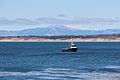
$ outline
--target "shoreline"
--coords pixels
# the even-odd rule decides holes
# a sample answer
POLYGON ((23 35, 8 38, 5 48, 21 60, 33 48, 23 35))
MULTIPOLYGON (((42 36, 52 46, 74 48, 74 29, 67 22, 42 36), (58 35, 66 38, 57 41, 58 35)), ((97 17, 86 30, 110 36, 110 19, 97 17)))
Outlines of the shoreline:
POLYGON ((79 42, 120 42, 120 38, 67 38, 57 39, 43 38, 0 38, 0 42, 72 42, 70 41, 79 42))

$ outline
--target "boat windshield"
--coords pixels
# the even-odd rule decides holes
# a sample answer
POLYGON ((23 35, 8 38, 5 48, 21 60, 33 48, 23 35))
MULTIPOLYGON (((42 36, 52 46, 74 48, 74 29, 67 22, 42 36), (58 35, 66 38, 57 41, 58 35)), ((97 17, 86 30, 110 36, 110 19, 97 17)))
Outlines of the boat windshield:
POLYGON ((71 46, 72 47, 76 47, 76 46, 72 41, 71 46))
POLYGON ((75 43, 74 45, 71 45, 71 47, 76 47, 75 43))

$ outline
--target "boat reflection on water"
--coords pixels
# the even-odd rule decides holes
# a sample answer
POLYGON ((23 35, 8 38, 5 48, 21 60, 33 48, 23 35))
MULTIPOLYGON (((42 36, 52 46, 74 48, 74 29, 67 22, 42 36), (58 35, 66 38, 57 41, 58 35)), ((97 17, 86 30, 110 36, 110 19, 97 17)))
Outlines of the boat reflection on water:
POLYGON ((73 42, 71 42, 69 47, 67 48, 62 49, 63 52, 77 52, 77 47, 75 43, 73 42))

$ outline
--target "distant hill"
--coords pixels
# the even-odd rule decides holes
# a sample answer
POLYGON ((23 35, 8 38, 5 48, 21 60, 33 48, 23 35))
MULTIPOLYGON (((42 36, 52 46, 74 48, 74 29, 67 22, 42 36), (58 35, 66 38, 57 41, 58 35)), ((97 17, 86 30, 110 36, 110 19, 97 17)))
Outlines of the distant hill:
POLYGON ((0 30, 0 36, 28 36, 32 35, 39 36, 52 36, 67 35, 91 35, 106 34, 119 34, 120 33, 120 29, 113 29, 99 30, 78 30, 69 28, 63 25, 58 25, 60 26, 51 26, 43 28, 37 28, 27 29, 19 31, 10 31, 0 30))

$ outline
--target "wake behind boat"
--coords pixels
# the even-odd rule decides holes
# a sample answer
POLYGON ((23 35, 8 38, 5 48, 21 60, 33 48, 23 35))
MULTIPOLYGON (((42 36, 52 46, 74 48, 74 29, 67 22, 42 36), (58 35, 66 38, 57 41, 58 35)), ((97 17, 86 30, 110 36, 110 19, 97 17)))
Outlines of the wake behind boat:
POLYGON ((63 52, 77 52, 77 48, 76 44, 73 43, 75 42, 71 42, 69 47, 67 48, 62 49, 63 52))

